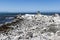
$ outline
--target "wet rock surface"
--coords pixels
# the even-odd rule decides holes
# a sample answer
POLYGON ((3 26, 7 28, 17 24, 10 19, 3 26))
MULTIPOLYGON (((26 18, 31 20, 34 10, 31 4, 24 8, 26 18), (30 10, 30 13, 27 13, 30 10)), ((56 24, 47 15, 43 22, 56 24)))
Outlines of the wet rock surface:
POLYGON ((8 24, 8 26, 7 25, 4 25, 4 26, 0 27, 0 31, 5 31, 5 32, 0 32, 0 40, 59 40, 60 39, 60 19, 59 20, 60 16, 47 16, 47 15, 41 15, 40 13, 39 15, 23 15, 18 17, 19 20, 15 22, 13 22, 12 24, 8 24), (22 19, 20 19, 22 17, 22 18, 25 18, 22 20, 22 19), (4 29, 4 30, 3 30, 4 29), (9 29, 10 29, 10 30, 9 29), (9 31, 8 30, 9 30, 9 31))

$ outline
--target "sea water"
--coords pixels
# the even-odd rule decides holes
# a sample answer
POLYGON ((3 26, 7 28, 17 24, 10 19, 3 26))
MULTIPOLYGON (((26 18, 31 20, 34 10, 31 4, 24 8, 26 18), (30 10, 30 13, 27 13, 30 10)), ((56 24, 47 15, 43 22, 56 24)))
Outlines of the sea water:
POLYGON ((5 22, 9 22, 13 20, 16 15, 19 15, 16 13, 0 13, 0 24, 4 24, 5 22))

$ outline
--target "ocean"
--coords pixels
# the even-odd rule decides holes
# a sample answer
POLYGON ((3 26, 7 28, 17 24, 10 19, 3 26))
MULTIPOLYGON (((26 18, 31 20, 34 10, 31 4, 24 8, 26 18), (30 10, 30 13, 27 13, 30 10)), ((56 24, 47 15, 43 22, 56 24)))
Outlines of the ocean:
POLYGON ((5 22, 9 22, 13 20, 16 15, 18 15, 18 13, 0 13, 0 24, 4 24, 5 22))

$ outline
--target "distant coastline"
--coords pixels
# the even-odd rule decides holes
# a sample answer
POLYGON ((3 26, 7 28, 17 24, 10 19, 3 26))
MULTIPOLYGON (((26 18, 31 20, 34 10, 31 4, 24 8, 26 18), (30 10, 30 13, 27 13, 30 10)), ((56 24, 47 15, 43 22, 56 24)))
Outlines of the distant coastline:
MULTIPOLYGON (((21 15, 30 14, 37 14, 37 12, 0 12, 0 16, 15 16, 21 14, 21 15)), ((59 14, 60 16, 60 12, 40 12, 40 14, 45 15, 50 15, 59 14)))

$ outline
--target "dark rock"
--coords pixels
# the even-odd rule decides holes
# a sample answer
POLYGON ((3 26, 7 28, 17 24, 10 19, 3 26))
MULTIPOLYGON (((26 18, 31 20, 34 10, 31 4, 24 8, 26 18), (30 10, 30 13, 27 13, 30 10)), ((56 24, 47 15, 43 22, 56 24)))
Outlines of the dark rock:
POLYGON ((22 39, 21 35, 18 39, 22 39))
POLYGON ((0 27, 0 31, 7 32, 11 29, 14 29, 11 27, 6 26, 8 25, 4 25, 0 27))
POLYGON ((58 32, 57 35, 60 36, 60 32, 58 32))
POLYGON ((29 37, 26 37, 26 39, 29 39, 29 37))
POLYGON ((56 27, 51 27, 47 30, 50 32, 56 33, 58 30, 56 27))
POLYGON ((33 37, 33 33, 32 32, 28 32, 27 35, 28 36, 32 38, 33 37))

